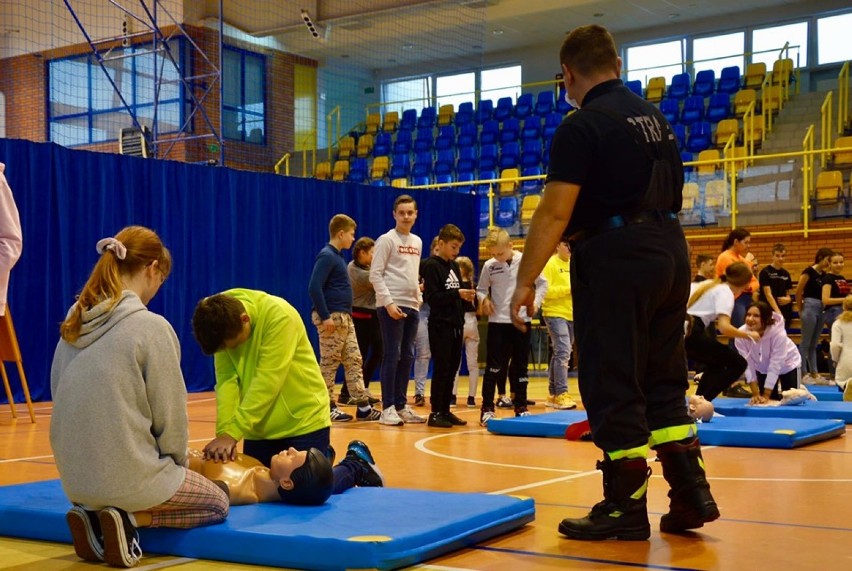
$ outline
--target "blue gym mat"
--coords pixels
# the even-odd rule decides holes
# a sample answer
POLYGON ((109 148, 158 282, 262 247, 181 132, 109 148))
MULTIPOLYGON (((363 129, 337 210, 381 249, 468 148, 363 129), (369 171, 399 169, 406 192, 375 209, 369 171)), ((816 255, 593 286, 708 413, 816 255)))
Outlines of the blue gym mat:
MULTIPOLYGON (((702 444, 708 445, 787 449, 831 438, 845 432, 845 425, 842 420, 822 419, 797 419, 777 417, 763 418, 750 418, 738 416, 716 417, 710 422, 698 424, 698 435, 702 444)), ((505 419, 493 419, 487 424, 488 431, 496 434, 520 436, 555 437, 564 438, 566 429, 569 425, 586 419, 586 413, 582 411, 559 411, 550 413, 505 419)))
MULTIPOLYGON (((227 520, 222 524, 188 530, 164 529, 140 529, 140 542, 144 552, 269 566, 321 570, 366 569, 393 569, 415 564, 431 558, 467 547, 518 528, 534 520, 535 508, 533 499, 499 495, 437 492, 388 488, 356 488, 332 497, 324 506, 301 507, 272 503, 233 507, 227 520)), ((72 543, 64 516, 70 506, 58 479, 42 482, 0 487, 0 535, 39 540, 72 543)))
POLYGON ((754 406, 748 405, 748 399, 718 398, 713 401, 716 412, 728 416, 744 416, 766 418, 773 418, 777 417, 807 419, 841 419, 847 424, 852 423, 852 403, 846 402, 814 401, 806 401, 802 404, 789 406, 754 406))
POLYGON ((819 401, 834 402, 838 402, 843 400, 843 393, 839 390, 837 386, 815 385, 806 385, 805 388, 815 396, 819 401))

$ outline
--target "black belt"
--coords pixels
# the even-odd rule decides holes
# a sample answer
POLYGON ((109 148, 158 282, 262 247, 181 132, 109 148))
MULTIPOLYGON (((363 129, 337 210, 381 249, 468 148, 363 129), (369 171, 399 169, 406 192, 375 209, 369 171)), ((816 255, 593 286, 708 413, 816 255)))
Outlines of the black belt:
POLYGON ((629 215, 617 215, 607 218, 599 225, 593 228, 581 230, 571 235, 568 240, 570 245, 573 247, 580 242, 587 239, 604 232, 622 228, 628 226, 655 222, 659 223, 677 220, 677 215, 668 210, 648 210, 629 215))

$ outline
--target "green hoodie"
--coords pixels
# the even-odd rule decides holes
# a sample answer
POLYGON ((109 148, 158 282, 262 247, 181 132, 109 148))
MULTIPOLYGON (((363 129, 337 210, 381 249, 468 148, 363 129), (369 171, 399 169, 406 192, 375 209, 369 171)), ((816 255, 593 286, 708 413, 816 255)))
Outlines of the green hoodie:
POLYGON ((329 401, 328 392, 303 322, 296 309, 283 299, 260 291, 244 289, 233 289, 223 292, 239 300, 250 318, 251 332, 247 341, 233 349, 226 349, 215 354, 217 413, 216 435, 227 434, 236 439, 271 440, 305 435, 330 426, 329 401))

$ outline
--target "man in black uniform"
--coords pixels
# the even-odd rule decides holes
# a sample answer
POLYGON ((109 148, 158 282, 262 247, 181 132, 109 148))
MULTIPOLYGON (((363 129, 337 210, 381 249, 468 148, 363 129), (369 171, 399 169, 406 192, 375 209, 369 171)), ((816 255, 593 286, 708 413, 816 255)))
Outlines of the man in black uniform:
POLYGON ((651 535, 645 496, 650 472, 646 459, 650 448, 655 449, 670 487, 670 512, 661 518, 661 531, 676 532, 697 528, 720 516, 705 476, 695 422, 687 415, 685 392, 688 386, 683 334, 690 279, 690 265, 685 238, 676 215, 682 204, 683 168, 672 129, 657 109, 622 85, 621 66, 612 37, 606 29, 595 25, 577 28, 568 35, 559 53, 568 99, 579 110, 566 118, 554 135, 544 196, 532 219, 513 301, 513 317, 533 300, 532 284, 563 234, 572 244, 571 274, 579 368, 579 386, 596 445, 604 451, 604 459, 596 465, 603 472, 604 498, 583 518, 562 520, 558 530, 569 538, 643 540, 651 535))

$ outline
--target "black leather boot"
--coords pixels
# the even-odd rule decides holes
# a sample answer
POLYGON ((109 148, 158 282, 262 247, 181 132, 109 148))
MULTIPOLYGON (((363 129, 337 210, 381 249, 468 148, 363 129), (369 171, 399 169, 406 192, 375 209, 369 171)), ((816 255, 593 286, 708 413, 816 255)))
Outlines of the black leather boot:
POLYGON ((670 511, 661 518, 660 529, 664 532, 675 533, 702 527, 704 523, 711 522, 720 516, 719 509, 710 491, 710 487, 707 481, 698 438, 692 437, 685 440, 663 444, 654 448, 662 464, 664 478, 669 484, 670 511))
POLYGON ((596 467, 603 472, 604 500, 595 505, 586 517, 575 519, 566 518, 559 525, 559 532, 572 539, 589 540, 619 539, 624 540, 647 540, 651 534, 647 511, 647 484, 651 471, 645 459, 623 459, 612 461, 608 457, 603 461, 599 461, 596 467))

